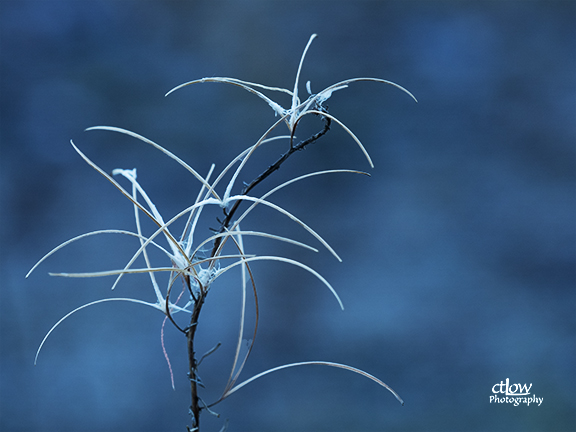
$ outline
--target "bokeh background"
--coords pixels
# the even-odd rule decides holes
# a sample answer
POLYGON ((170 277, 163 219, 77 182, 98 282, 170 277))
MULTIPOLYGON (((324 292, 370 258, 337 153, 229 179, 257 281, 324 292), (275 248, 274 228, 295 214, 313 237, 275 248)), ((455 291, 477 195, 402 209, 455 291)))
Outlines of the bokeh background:
MULTIPOLYGON (((65 248, 42 264, 27 280, 24 276, 37 260, 59 243, 83 232, 109 228, 135 229, 132 206, 112 185, 82 161, 69 144, 70 138, 105 170, 137 167, 140 180, 166 220, 191 203, 198 192, 198 182, 177 164, 134 139, 109 132, 82 132, 87 126, 108 125, 129 128, 167 147, 204 174, 214 162, 218 170, 276 121, 266 103, 234 86, 210 83, 189 87, 165 98, 164 93, 180 83, 201 77, 226 76, 292 89, 300 54, 312 33, 319 33, 303 66, 301 92, 309 79, 314 92, 345 78, 371 76, 393 80, 414 92, 419 104, 391 86, 357 82, 328 100, 329 111, 348 125, 366 145, 376 165, 372 171, 353 140, 336 126, 311 148, 292 157, 259 193, 295 175, 331 167, 370 170, 371 177, 340 174, 314 178, 279 192, 272 201, 287 208, 318 231, 344 259, 340 264, 325 250, 316 253, 269 241, 247 239, 248 250, 297 258, 319 271, 335 286, 345 305, 343 312, 321 282, 300 269, 279 263, 254 263, 261 313, 257 342, 241 379, 284 363, 321 359, 353 365, 380 377, 404 397, 405 407, 370 380, 341 370, 314 366, 280 371, 256 381, 214 408, 221 418, 203 414, 204 430, 219 430, 228 418, 231 431, 576 431, 575 171, 576 117, 576 3, 572 1, 118 1, 1 0, 0 4, 1 278, 0 430, 10 431, 183 431, 189 423, 186 347, 182 335, 167 325, 164 342, 175 372, 175 392, 159 341, 163 315, 150 308, 119 302, 96 305, 70 317, 50 337, 34 367, 35 350, 54 322, 79 305, 108 296, 155 300, 146 276, 127 278, 111 293, 112 279, 66 279, 50 277, 48 272, 120 269, 138 244, 133 239, 110 235, 90 238, 65 248), (544 399, 540 406, 489 403, 493 385, 509 378, 511 383, 532 383, 531 394, 544 399)), ((214 285, 201 318, 197 339, 200 353, 221 341, 223 346, 201 365, 205 401, 217 399, 228 377, 239 320, 240 296, 235 274, 214 285)), ((243 227, 287 235, 318 246, 300 227, 267 209, 259 209, 243 227)), ((271 163, 285 147, 278 141, 257 154, 241 180, 248 181, 271 163)), ((302 139, 322 126, 311 115, 298 133, 302 139)), ((207 214, 197 236, 208 235, 218 213, 207 214)))

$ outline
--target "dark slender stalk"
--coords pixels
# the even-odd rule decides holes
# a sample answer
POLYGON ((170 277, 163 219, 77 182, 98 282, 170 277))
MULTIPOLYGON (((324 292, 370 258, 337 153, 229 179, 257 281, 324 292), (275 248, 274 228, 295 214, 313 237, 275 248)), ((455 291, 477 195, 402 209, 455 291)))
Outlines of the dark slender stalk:
POLYGON ((194 346, 194 339, 197 327, 198 320, 205 297, 205 293, 202 289, 194 306, 190 321, 190 326, 186 329, 187 343, 189 362, 189 370, 188 375, 191 387, 191 400, 190 413, 192 417, 192 427, 191 431, 195 431, 199 430, 199 424, 201 408, 199 404, 198 387, 199 378, 197 372, 197 363, 194 346))
MULTIPOLYGON (((194 301, 194 305, 190 321, 190 326, 184 330, 187 337, 187 343, 189 362, 189 370, 188 375, 190 380, 191 390, 191 400, 190 413, 192 417, 192 428, 188 428, 188 432, 199 431, 200 412, 204 406, 200 406, 201 400, 198 395, 198 386, 199 380, 197 372, 198 363, 194 348, 194 339, 197 327, 199 317, 207 292, 201 285, 196 298, 190 286, 190 279, 188 279, 187 284, 194 301)), ((322 117, 324 124, 324 129, 295 145, 291 141, 289 150, 278 158, 278 160, 271 165, 263 172, 243 188, 241 195, 247 195, 250 191, 274 172, 293 154, 297 151, 302 150, 307 146, 317 140, 329 131, 331 121, 329 117, 322 117)), ((225 217, 220 226, 219 233, 223 233, 229 226, 242 200, 237 200, 229 211, 224 210, 225 217)), ((218 237, 214 242, 213 248, 210 256, 215 257, 219 249, 222 242, 222 237, 218 237)))

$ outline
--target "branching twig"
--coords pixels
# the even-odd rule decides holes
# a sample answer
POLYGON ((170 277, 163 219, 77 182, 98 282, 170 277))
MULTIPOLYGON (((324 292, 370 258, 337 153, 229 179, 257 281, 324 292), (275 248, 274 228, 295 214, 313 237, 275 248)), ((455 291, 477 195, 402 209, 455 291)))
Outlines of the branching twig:
MULTIPOLYGON (((195 300, 189 327, 186 330, 189 361, 189 375, 191 387, 191 402, 190 411, 192 418, 193 428, 199 428, 199 418, 201 410, 206 407, 200 405, 200 400, 197 389, 198 385, 197 372, 197 368, 201 361, 196 360, 194 349, 194 339, 199 315, 207 293, 201 288, 198 296, 195 300)), ((243 188, 241 195, 247 195, 251 190, 268 177, 282 165, 291 155, 316 141, 328 132, 330 128, 331 119, 327 117, 321 117, 324 122, 324 126, 322 130, 297 144, 298 145, 291 145, 288 151, 279 157, 277 161, 271 165, 263 172, 243 188)), ((221 233, 225 232, 229 226, 242 200, 237 200, 228 212, 224 209, 225 218, 220 222, 221 226, 216 232, 221 233)), ((216 237, 212 250, 210 257, 214 258, 218 252, 223 237, 216 237)))

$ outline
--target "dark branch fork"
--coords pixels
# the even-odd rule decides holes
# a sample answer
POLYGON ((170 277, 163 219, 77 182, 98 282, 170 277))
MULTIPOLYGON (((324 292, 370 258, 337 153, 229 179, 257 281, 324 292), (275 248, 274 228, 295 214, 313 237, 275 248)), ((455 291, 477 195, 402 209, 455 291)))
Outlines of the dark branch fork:
MULTIPOLYGON (((264 180, 280 167, 292 154, 303 149, 310 144, 316 141, 330 130, 331 120, 329 117, 322 117, 324 124, 324 128, 320 131, 307 139, 302 141, 296 145, 293 145, 291 137, 291 144, 289 150, 279 157, 277 161, 271 165, 263 172, 243 188, 241 195, 246 195, 256 186, 264 180)), ((221 224, 221 228, 216 232, 222 233, 228 228, 230 223, 242 200, 237 200, 228 212, 225 208, 224 211, 225 217, 221 224)), ((214 257, 222 241, 222 237, 218 237, 214 242, 214 245, 212 251, 211 256, 214 257)), ((321 109, 326 112, 324 108, 321 109)))

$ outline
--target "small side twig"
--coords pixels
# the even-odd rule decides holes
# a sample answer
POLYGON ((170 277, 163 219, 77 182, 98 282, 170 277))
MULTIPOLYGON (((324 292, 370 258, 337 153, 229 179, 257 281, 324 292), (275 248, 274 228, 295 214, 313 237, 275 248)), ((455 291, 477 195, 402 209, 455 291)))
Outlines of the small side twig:
MULTIPOLYGON (((298 151, 302 150, 306 147, 319 139, 329 131, 331 123, 331 119, 328 117, 321 117, 324 122, 324 126, 322 130, 297 144, 298 145, 292 145, 292 141, 288 151, 280 156, 277 161, 272 164, 263 172, 248 184, 245 185, 241 192, 241 195, 247 195, 250 191, 274 172, 279 169, 282 164, 293 154, 298 151)), ((225 208, 224 211, 225 218, 221 223, 221 228, 216 232, 220 233, 224 232, 229 226, 232 219, 242 201, 243 200, 237 200, 228 212, 225 208)), ((215 240, 211 255, 213 257, 216 253, 222 241, 221 236, 215 240)), ((323 112, 327 112, 322 106, 321 108, 323 112)))

